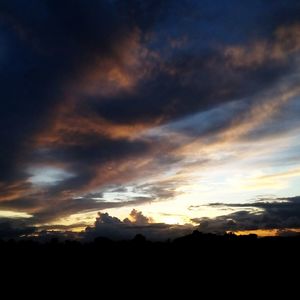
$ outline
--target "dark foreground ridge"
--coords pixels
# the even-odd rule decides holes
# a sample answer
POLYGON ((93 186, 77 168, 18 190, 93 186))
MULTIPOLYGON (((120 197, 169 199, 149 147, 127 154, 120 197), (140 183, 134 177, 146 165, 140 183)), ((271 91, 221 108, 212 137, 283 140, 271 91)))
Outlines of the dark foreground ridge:
POLYGON ((285 260, 289 260, 299 255, 300 251, 300 235, 296 236, 282 237, 277 236, 259 238, 255 234, 243 235, 238 236, 232 233, 222 235, 210 234, 205 234, 195 230, 193 233, 176 239, 163 242, 158 242, 148 241, 143 235, 137 234, 133 240, 114 241, 107 238, 99 237, 90 242, 85 242, 74 240, 69 240, 61 241, 56 238, 52 238, 47 241, 42 242, 34 239, 12 240, 0 240, 0 255, 9 259, 20 261, 20 262, 38 258, 46 259, 48 262, 62 259, 66 262, 75 257, 77 262, 81 259, 85 261, 96 259, 96 261, 103 263, 139 260, 163 259, 166 262, 176 256, 176 261, 183 260, 192 262, 199 258, 203 259, 209 257, 216 261, 223 261, 229 259, 236 260, 241 256, 246 260, 257 258, 263 260, 267 260, 272 257, 276 256, 285 260))
POLYGON ((26 277, 29 271, 34 275, 35 280, 45 282, 64 282, 68 277, 73 282, 78 282, 78 287, 82 286, 82 280, 90 285, 104 288, 110 286, 112 281, 116 287, 125 282, 130 282, 127 288, 133 286, 144 286, 148 289, 160 286, 165 289, 171 287, 174 292, 181 286, 183 281, 190 283, 193 279, 196 286, 206 287, 205 281, 215 284, 215 282, 227 283, 236 282, 251 283, 255 275, 255 283, 264 286, 266 278, 274 280, 285 280, 289 282, 297 278, 292 275, 299 270, 300 237, 273 237, 259 238, 255 235, 237 236, 233 234, 218 235, 201 233, 195 230, 193 233, 176 239, 172 241, 154 242, 146 240, 144 236, 138 234, 133 240, 121 241, 113 241, 109 239, 100 237, 90 242, 81 242, 77 240, 70 240, 60 241, 55 238, 42 242, 31 239, 0 241, 1 273, 9 282, 13 278, 32 281, 31 277, 26 277), (170 287, 165 283, 171 282, 170 287), (179 281, 178 285, 173 283, 179 281))

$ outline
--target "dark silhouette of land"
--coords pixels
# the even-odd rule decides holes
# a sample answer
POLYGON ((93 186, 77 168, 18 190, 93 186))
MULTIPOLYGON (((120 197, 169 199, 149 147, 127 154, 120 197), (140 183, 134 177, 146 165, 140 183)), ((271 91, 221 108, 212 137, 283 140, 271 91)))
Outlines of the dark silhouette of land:
POLYGON ((241 256, 246 260, 257 258, 261 260, 267 260, 271 257, 277 255, 277 259, 282 258, 289 260, 299 255, 300 251, 300 236, 282 237, 277 236, 260 238, 253 234, 238 236, 232 233, 222 235, 210 234, 205 234, 195 230, 193 233, 176 239, 163 242, 156 242, 148 241, 143 235, 137 234, 133 240, 114 241, 107 238, 99 237, 90 242, 84 242, 76 240, 69 240, 61 241, 57 238, 51 238, 50 240, 42 242, 33 239, 11 240, 0 240, 0 253, 1 257, 22 262, 34 259, 39 259, 48 261, 55 260, 62 260, 67 261, 75 258, 77 263, 81 259, 87 261, 95 259, 104 263, 111 261, 150 260, 156 258, 162 259, 166 262, 175 258, 177 261, 183 259, 187 262, 196 258, 208 258, 219 261, 229 259, 234 260, 241 256))
MULTIPOLYGON (((273 237, 259 238, 255 235, 237 236, 233 234, 218 235, 212 234, 205 234, 195 231, 193 233, 170 241, 160 242, 151 242, 141 235, 137 235, 134 239, 125 241, 113 241, 107 238, 99 237, 90 242, 81 242, 77 240, 70 240, 60 241, 55 238, 42 242, 33 239, 13 240, 0 241, 1 273, 7 281, 15 280, 22 281, 27 280, 32 284, 36 283, 29 277, 28 272, 33 273, 36 281, 44 282, 49 290, 53 281, 62 283, 64 288, 69 289, 64 283, 67 277, 77 284, 71 286, 73 291, 82 286, 82 280, 88 286, 105 288, 114 285, 113 291, 118 290, 121 283, 128 288, 138 286, 147 289, 162 287, 176 292, 184 280, 187 284, 193 280, 195 288, 201 287, 202 291, 208 281, 215 286, 210 292, 218 290, 217 282, 224 282, 228 284, 241 282, 245 284, 260 284, 265 287, 265 278, 282 278, 290 282, 298 277, 293 275, 299 269, 300 237, 273 237), (169 280, 171 285, 166 284, 169 280)), ((87 291, 94 290, 89 287, 87 291)), ((195 291, 191 286, 190 290, 195 291)))

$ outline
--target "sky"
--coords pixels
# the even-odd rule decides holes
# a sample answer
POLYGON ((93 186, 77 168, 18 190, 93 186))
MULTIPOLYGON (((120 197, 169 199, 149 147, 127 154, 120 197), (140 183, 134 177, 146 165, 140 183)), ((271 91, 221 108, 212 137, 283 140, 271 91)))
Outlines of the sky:
POLYGON ((140 232, 153 239, 166 239, 196 229, 205 232, 257 233, 261 235, 284 235, 300 232, 300 2, 291 0, 256 0, 244 2, 235 0, 181 0, 175 1, 143 0, 51 0, 0 0, 0 238, 38 235, 55 231, 64 233, 77 232, 87 237, 105 236, 117 239, 131 237, 140 232))

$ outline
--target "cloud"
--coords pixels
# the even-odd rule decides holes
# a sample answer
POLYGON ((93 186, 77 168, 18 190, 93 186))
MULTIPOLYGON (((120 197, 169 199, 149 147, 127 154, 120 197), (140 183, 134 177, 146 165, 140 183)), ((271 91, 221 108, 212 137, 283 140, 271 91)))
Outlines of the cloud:
POLYGON ((232 208, 237 211, 226 215, 222 215, 215 218, 196 218, 192 221, 199 224, 199 230, 205 232, 243 231, 256 230, 270 230, 274 229, 279 230, 284 230, 300 228, 300 196, 288 198, 262 198, 257 201, 248 203, 234 203, 230 204, 222 203, 213 203, 208 206, 216 208, 232 208))
POLYGON ((27 220, 18 219, 0 218, 0 239, 13 239, 30 235, 36 232, 36 228, 27 224, 27 220))
POLYGON ((142 212, 136 211, 138 210, 133 209, 129 215, 129 218, 127 218, 123 221, 126 223, 133 223, 139 225, 145 225, 151 223, 153 223, 152 222, 151 218, 149 218, 143 215, 142 212))
MULTIPOLYGON (((150 7, 141 5, 138 1, 128 1, 122 4, 118 1, 92 1, 88 3, 84 1, 77 0, 71 6, 67 3, 59 4, 55 2, 42 1, 37 5, 30 4, 25 5, 17 1, 2 1, 0 7, 1 21, 1 32, 8 49, 5 53, 5 60, 10 66, 1 68, 1 121, 0 128, 10 128, 9 134, 2 130, 0 134, 1 143, 6 146, 2 148, 0 157, 1 173, 1 180, 15 179, 19 171, 16 165, 19 161, 23 161, 31 146, 30 140, 35 134, 48 127, 53 117, 53 113, 61 103, 65 103, 66 98, 71 97, 72 84, 82 82, 82 73, 94 73, 90 66, 100 62, 99 69, 107 61, 111 62, 108 70, 101 73, 111 72, 112 81, 116 80, 122 85, 122 71, 114 68, 122 63, 119 58, 123 49, 131 49, 135 46, 133 41, 137 26, 146 31, 159 8, 159 1, 150 7), (140 13, 144 16, 141 20, 140 13)), ((129 61, 128 54, 124 53, 124 57, 129 61)))
POLYGON ((292 25, 278 27, 274 33, 274 37, 272 41, 263 40, 261 41, 256 41, 249 45, 235 46, 230 46, 224 50, 224 54, 227 59, 227 63, 231 66, 237 68, 256 68, 269 62, 277 63, 281 64, 292 58, 293 55, 299 53, 300 47, 299 24, 296 23, 292 25))
POLYGON ((73 196, 67 193, 59 194, 55 198, 51 193, 48 197, 46 193, 37 193, 25 198, 20 198, 9 201, 4 201, 0 203, 0 209, 11 211, 27 212, 33 215, 27 219, 27 223, 40 225, 58 220, 61 218, 66 217, 81 212, 87 212, 107 209, 110 208, 115 208, 125 206, 129 206, 140 205, 146 202, 146 203, 152 200, 152 198, 146 197, 134 197, 119 201, 114 200, 110 201, 106 199, 92 196, 88 194, 78 197, 73 196))
POLYGON ((93 239, 97 237, 105 237, 116 240, 123 240, 132 239, 135 235, 140 234, 151 240, 165 240, 183 235, 192 231, 192 226, 188 225, 172 225, 161 223, 153 223, 150 218, 145 216, 140 212, 134 209, 133 209, 130 214, 128 218, 125 218, 122 222, 120 219, 111 216, 107 213, 101 213, 100 211, 93 227, 87 227, 84 234, 86 239, 93 239))
MULTIPOLYGON (((170 1, 90 1, 76 0, 72 2, 43 1, 26 3, 5 0, 0 3, 0 74, 1 88, 0 121, 0 208, 26 212, 33 215, 31 222, 48 222, 76 213, 171 199, 180 194, 176 188, 185 180, 178 173, 190 170, 192 166, 202 167, 212 161, 211 154, 195 159, 185 153, 208 149, 210 142, 219 146, 270 134, 276 130, 268 123, 299 95, 298 80, 299 29, 299 6, 293 1, 286 1, 283 18, 276 17, 283 9, 277 2, 268 5, 255 1, 245 5, 234 0, 230 6, 221 4, 217 7, 207 2, 203 5, 195 1, 174 2, 170 1), (107 198, 110 186, 131 186, 132 190, 115 191, 116 200, 107 198), (52 184, 42 184, 47 179, 52 184)), ((291 109, 283 119, 293 119, 297 118, 295 110, 291 109)), ((292 130, 296 122, 286 122, 286 131, 292 130)), ((145 222, 145 218, 137 213, 130 217, 145 222)))
POLYGON ((258 187, 259 186, 266 187, 270 187, 274 189, 280 188, 287 185, 290 178, 299 177, 300 173, 300 172, 299 168, 293 169, 293 168, 286 171, 278 173, 274 172, 274 173, 268 175, 264 175, 252 178, 251 177, 245 180, 246 181, 242 184, 245 189, 254 189, 258 187))

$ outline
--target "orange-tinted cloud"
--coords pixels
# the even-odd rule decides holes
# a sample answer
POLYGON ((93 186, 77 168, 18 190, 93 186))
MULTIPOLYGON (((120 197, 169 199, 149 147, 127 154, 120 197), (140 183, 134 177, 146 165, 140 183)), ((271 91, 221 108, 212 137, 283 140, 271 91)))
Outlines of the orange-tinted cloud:
POLYGON ((274 36, 271 40, 258 40, 253 42, 246 45, 229 46, 224 49, 224 55, 227 60, 228 65, 233 67, 242 68, 256 68, 268 62, 276 61, 284 63, 284 60, 288 59, 292 55, 298 53, 300 49, 300 37, 299 33, 300 29, 300 25, 297 23, 289 26, 281 26, 275 31, 274 36))

